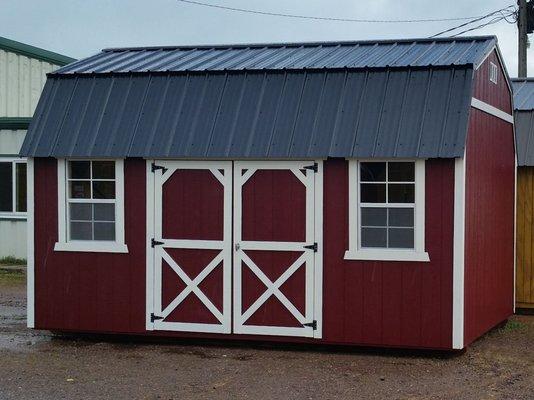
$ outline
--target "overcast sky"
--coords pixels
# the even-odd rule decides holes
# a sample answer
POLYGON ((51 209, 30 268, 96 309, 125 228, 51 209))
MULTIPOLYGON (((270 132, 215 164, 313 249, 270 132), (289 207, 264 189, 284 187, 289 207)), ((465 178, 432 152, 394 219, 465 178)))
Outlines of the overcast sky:
MULTIPOLYGON (((399 24, 356 23, 307 20, 247 14, 186 4, 173 0, 2 0, 0 18, 0 35, 12 39, 78 58, 89 56, 106 47, 130 46, 275 42, 380 39, 416 37, 427 37, 462 22, 442 22, 399 24)), ((444 1, 422 0, 272 0, 268 1, 250 0, 199 0, 208 3, 273 12, 328 17, 380 19, 400 19, 441 18, 483 15, 514 3, 516 1, 484 0, 452 0, 444 1)), ((502 22, 470 33, 474 35, 490 34, 497 36, 510 76, 517 76, 517 26, 502 22)), ((528 55, 530 76, 534 76, 534 48, 528 55)))

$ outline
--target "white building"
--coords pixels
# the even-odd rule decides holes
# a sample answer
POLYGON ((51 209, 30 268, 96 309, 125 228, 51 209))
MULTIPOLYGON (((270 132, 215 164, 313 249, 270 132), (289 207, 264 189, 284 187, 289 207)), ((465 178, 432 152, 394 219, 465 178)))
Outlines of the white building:
POLYGON ((26 258, 26 161, 18 155, 46 79, 46 74, 59 67, 75 61, 74 59, 36 47, 0 37, 0 258, 11 256, 19 258, 26 258))

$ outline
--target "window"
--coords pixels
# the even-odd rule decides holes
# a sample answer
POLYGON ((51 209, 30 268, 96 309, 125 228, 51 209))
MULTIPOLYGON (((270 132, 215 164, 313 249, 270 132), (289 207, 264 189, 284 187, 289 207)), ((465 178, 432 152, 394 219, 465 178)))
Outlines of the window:
POLYGON ((127 252, 124 242, 123 201, 123 160, 58 160, 58 168, 59 228, 59 241, 54 249, 62 251, 91 251, 114 252, 127 252))
POLYGON ((345 255, 345 259, 428 261, 428 255, 424 250, 424 179, 424 160, 412 161, 362 161, 350 160, 349 165, 349 248, 345 255))
POLYGON ((489 77, 490 81, 496 84, 497 84, 498 74, 498 69, 497 65, 492 62, 490 62, 489 65, 489 77))
POLYGON ((0 158, 0 218, 16 218, 25 219, 27 208, 26 163, 25 159, 11 158, 0 158))

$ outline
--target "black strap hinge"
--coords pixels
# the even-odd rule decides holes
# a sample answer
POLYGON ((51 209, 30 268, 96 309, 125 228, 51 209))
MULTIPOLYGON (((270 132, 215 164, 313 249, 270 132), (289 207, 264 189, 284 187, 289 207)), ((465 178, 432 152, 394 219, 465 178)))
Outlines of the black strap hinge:
POLYGON ((157 245, 163 245, 164 243, 165 242, 157 241, 153 238, 151 240, 151 247, 153 248, 157 245))
POLYGON ((156 320, 163 320, 164 318, 165 317, 157 316, 153 313, 150 314, 150 319, 153 324, 156 320))
POLYGON ((306 169, 311 170, 315 173, 319 172, 318 171, 318 163, 316 162, 314 162, 314 164, 309 166, 305 166, 302 168, 306 169))
POLYGON ((310 249, 314 251, 315 252, 319 251, 318 250, 318 245, 315 241, 315 243, 311 245, 307 245, 303 247, 306 249, 310 249))
POLYGON ((312 327, 313 330, 317 330, 317 322, 318 321, 314 320, 312 322, 301 324, 305 327, 312 327))
POLYGON ((154 174, 156 170, 162 170, 162 173, 165 173, 167 170, 167 168, 159 165, 157 165, 154 163, 152 163, 151 166, 151 170, 154 174))

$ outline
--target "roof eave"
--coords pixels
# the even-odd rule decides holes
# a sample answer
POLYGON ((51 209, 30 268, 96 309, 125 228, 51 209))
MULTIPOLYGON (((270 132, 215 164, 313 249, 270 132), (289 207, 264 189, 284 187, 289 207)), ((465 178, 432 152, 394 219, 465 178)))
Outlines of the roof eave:
POLYGON ((0 49, 46 62, 59 66, 63 66, 76 61, 76 59, 57 53, 33 46, 2 37, 0 37, 0 49))

